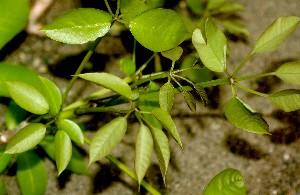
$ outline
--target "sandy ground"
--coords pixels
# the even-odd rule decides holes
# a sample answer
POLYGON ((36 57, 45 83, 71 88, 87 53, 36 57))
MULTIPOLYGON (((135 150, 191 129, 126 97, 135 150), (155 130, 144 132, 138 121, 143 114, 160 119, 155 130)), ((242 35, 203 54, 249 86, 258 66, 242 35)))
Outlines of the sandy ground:
MULTIPOLYGON (((165 188, 160 177, 156 158, 152 158, 154 162, 147 174, 147 180, 164 194, 182 194, 191 195, 200 194, 210 179, 219 172, 229 167, 239 169, 244 176, 248 195, 279 195, 283 194, 294 195, 300 195, 300 140, 299 125, 300 112, 282 113, 275 109, 267 99, 251 95, 238 90, 238 96, 263 115, 270 127, 271 136, 258 135, 241 131, 233 127, 223 116, 223 107, 230 97, 231 90, 227 87, 220 87, 217 97, 212 94, 210 98, 215 99, 219 103, 216 109, 203 108, 199 103, 199 115, 192 114, 187 108, 181 96, 177 97, 174 109, 172 113, 183 143, 183 151, 171 138, 171 160, 167 175, 167 187, 165 188)), ((55 168, 51 162, 46 161, 49 174, 49 180, 46 194, 69 194, 76 195, 91 194, 116 195, 137 194, 135 182, 112 166, 104 159, 98 164, 92 165, 93 177, 81 176, 74 174, 65 174, 58 180, 65 185, 60 186, 56 176, 55 168)), ((273 22, 277 17, 285 15, 300 15, 300 0, 235 0, 245 6, 246 10, 240 13, 243 22, 249 29, 251 36, 247 45, 241 42, 235 43, 230 43, 231 52, 228 62, 228 69, 237 65, 250 52, 257 38, 269 24, 273 22)), ((41 72, 47 72, 47 64, 51 64, 61 60, 61 56, 78 54, 85 47, 74 47, 60 44, 45 38, 39 39, 34 36, 25 38, 23 46, 7 59, 13 62, 31 62, 32 67, 41 72), (34 56, 30 55, 36 48, 40 48, 40 52, 34 56)), ((300 29, 298 28, 288 40, 278 50, 268 54, 259 54, 250 60, 240 74, 247 75, 273 69, 277 65, 286 60, 299 60, 300 48, 300 29)), ((120 146, 114 151, 114 155, 122 160, 127 165, 133 168, 133 148, 136 124, 132 124, 129 132, 120 146)), ((283 88, 294 88, 298 86, 290 86, 273 79, 264 79, 257 81, 251 81, 246 84, 255 89, 267 90, 271 93, 283 88)), ((19 194, 15 181, 15 176, 1 176, 5 179, 9 194, 19 194)), ((63 88, 65 87, 64 79, 50 77, 63 88)), ((78 83, 77 87, 78 91, 87 92, 91 89, 84 89, 82 84, 78 83)))

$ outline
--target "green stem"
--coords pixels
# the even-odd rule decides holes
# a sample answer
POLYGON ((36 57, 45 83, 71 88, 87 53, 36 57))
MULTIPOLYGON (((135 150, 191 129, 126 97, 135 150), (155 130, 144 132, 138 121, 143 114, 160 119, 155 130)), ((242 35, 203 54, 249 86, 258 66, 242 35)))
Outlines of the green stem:
POLYGON ((66 101, 66 97, 67 98, 69 93, 78 77, 78 76, 82 71, 85 66, 89 60, 95 49, 99 42, 100 42, 101 38, 100 36, 94 43, 93 43, 89 49, 89 50, 79 66, 77 70, 68 85, 65 92, 64 93, 62 97, 62 105, 64 105, 66 101))
MULTIPOLYGON (((111 155, 106 156, 106 158, 112 162, 114 164, 121 170, 135 180, 138 181, 137 178, 136 174, 129 168, 124 164, 117 159, 111 155)), ((149 184, 143 180, 141 183, 142 186, 150 193, 154 195, 162 195, 158 191, 149 184)), ((89 146, 91 144, 91 140, 89 138, 85 137, 84 136, 85 144, 86 142, 89 146)))
POLYGON ((244 90, 259 96, 265 97, 269 97, 269 95, 264 93, 258 92, 249 88, 245 86, 240 84, 241 83, 235 82, 234 85, 244 90))
POLYGON ((247 57, 243 59, 243 61, 239 64, 237 68, 234 72, 232 76, 232 78, 235 78, 236 76, 243 67, 248 60, 254 55, 254 52, 251 52, 247 57))
POLYGON ((104 0, 107 8, 111 16, 115 16, 114 15, 109 5, 107 0, 104 0))
POLYGON ((129 86, 132 88, 132 89, 144 83, 158 79, 160 79, 168 77, 170 73, 168 72, 160 72, 158 73, 151 74, 149 75, 145 75, 144 78, 141 79, 129 86))
POLYGON ((240 77, 233 79, 236 81, 242 81, 251 79, 255 79, 269 76, 272 76, 276 73, 274 72, 268 72, 270 73, 266 73, 251 75, 240 77))
POLYGON ((90 107, 86 108, 79 108, 75 109, 75 114, 77 115, 81 115, 93 113, 110 112, 114 113, 125 114, 132 112, 132 109, 126 110, 117 109, 113 108, 103 107, 90 107))
POLYGON ((173 75, 175 74, 171 75, 185 81, 193 86, 195 84, 193 82, 186 78, 178 75, 173 75))
POLYGON ((203 82, 194 84, 197 85, 198 85, 202 87, 202 88, 206 88, 220 85, 230 85, 230 83, 228 79, 226 78, 222 79, 219 79, 208 81, 203 82))
POLYGON ((119 14, 120 8, 120 0, 118 0, 117 3, 117 9, 115 15, 116 18, 119 14))

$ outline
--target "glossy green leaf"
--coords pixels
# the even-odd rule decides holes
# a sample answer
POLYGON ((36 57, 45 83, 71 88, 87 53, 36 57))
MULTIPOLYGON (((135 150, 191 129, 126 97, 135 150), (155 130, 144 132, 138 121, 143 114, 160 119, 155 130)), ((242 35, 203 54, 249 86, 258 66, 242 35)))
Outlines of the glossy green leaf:
POLYGON ((67 133, 71 140, 80 144, 83 144, 84 142, 84 136, 82 131, 78 124, 68 119, 60 119, 57 121, 57 125, 59 129, 65 131, 67 133))
POLYGON ((127 119, 124 117, 118 117, 103 126, 97 131, 93 137, 91 142, 89 154, 90 154, 90 164, 105 157, 106 156, 111 153, 112 150, 120 143, 124 136, 126 132, 127 128, 127 119))
POLYGON ((207 1, 203 0, 187 0, 186 2, 188 7, 195 13, 199 15, 203 14, 203 13, 205 9, 205 2, 207 1))
POLYGON ((46 114, 49 110, 49 105, 46 99, 38 89, 31 85, 23 82, 17 81, 5 81, 6 85, 10 95, 15 102, 21 107, 26 110, 32 113, 42 115, 42 114, 46 114))
POLYGON ((246 38, 246 39, 250 37, 250 34, 248 30, 245 26, 246 25, 244 25, 232 20, 221 20, 222 24, 228 33, 234 35, 238 37, 245 38, 246 38))
POLYGON ((3 153, 5 148, 6 147, 0 147, 0 174, 4 172, 10 163, 11 159, 12 159, 12 155, 10 154, 5 154, 3 153))
POLYGON ((166 51, 171 49, 177 46, 184 41, 185 37, 188 32, 184 23, 180 15, 172 10, 158 8, 160 9, 154 9, 144 12, 132 19, 129 25, 130 30, 136 40, 142 45, 146 48, 152 51, 157 52, 166 51))
POLYGON ((188 106, 192 112, 196 112, 196 102, 193 96, 190 92, 186 91, 184 91, 183 94, 186 102, 188 106))
POLYGON ((170 133, 180 146, 182 149, 182 144, 177 129, 173 120, 168 112, 163 110, 160 108, 156 108, 152 110, 152 114, 157 120, 161 122, 165 129, 170 133))
MULTIPOLYGON (((77 147, 72 147, 72 156, 69 163, 66 168, 66 169, 78 174, 87 174, 89 173, 87 165, 84 162, 84 156, 75 148, 77 147)), ((42 141, 39 144, 47 154, 54 162, 55 160, 55 149, 54 136, 52 135, 46 135, 42 141)))
POLYGON ((183 49, 181 47, 177 46, 178 47, 174 47, 173 49, 167 51, 161 52, 162 56, 163 56, 171 60, 171 61, 175 61, 179 60, 179 59, 183 53, 183 49))
POLYGON ((294 84, 300 85, 300 61, 295 61, 293 62, 288 62, 282 65, 274 72, 277 77, 286 82, 294 84))
POLYGON ((203 195, 246 195, 246 188, 244 184, 244 180, 243 176, 239 171, 235 169, 230 168, 223 171, 214 177, 205 188, 203 195))
POLYGON ((27 112, 27 111, 23 109, 19 106, 12 100, 11 101, 9 105, 5 115, 6 119, 6 126, 9 130, 14 128, 25 119, 27 112))
POLYGON ((5 82, 1 82, 4 81, 20 81, 26 83, 27 83, 33 86, 37 89, 40 89, 41 87, 41 82, 37 74, 31 70, 26 68, 22 66, 15 65, 3 63, 0 63, 0 96, 10 97, 10 95, 7 89, 5 82))
POLYGON ((46 128, 44 124, 38 123, 32 123, 23 128, 15 134, 15 135, 8 144, 5 150, 5 153, 11 154, 20 153, 31 149, 37 145, 43 138, 44 137, 46 132, 46 128))
POLYGON ((270 52, 278 48, 290 35, 297 27, 300 21, 300 18, 295 16, 282 16, 275 20, 261 35, 258 39, 254 48, 253 52, 255 53, 259 53, 270 52))
POLYGON ((59 175, 65 170, 71 159, 72 153, 72 143, 70 138, 67 133, 62 130, 58 130, 55 135, 54 144, 55 142, 55 158, 56 164, 58 171, 58 175, 59 175))
POLYGON ((254 110, 250 108, 250 106, 246 104, 236 97, 234 95, 227 103, 225 107, 225 115, 228 120, 236 127, 246 131, 261 134, 270 134, 268 131, 269 127, 265 120, 257 113, 253 111, 254 110))
POLYGON ((89 73, 77 75, 81 78, 92 82, 93 82, 98 85, 100 85, 113 91, 130 99, 132 95, 132 92, 130 87, 125 81, 114 75, 102 72, 103 73, 89 73))
POLYGON ((216 9, 221 7, 225 2, 226 4, 226 0, 208 0, 207 3, 207 9, 210 10, 216 9))
POLYGON ((271 95, 269 97, 271 101, 277 108, 286 111, 284 112, 289 112, 293 111, 298 110, 300 109, 300 90, 289 89, 287 90, 281 91, 271 95))
POLYGON ((0 24, 1 27, 0 32, 0 49, 16 35, 21 32, 26 25, 28 18, 30 6, 29 5, 29 0, 1 0, 0 3, 0 11, 1 15, 0 24))
POLYGON ((17 177, 18 183, 20 187, 21 192, 23 195, 44 194, 46 190, 47 182, 47 171, 44 164, 42 159, 34 152, 30 150, 29 151, 17 155, 17 177))
POLYGON ((204 65, 209 69, 216 72, 222 72, 225 70, 226 66, 226 58, 227 40, 225 36, 222 31, 217 28, 211 19, 207 18, 205 25, 205 34, 202 33, 200 29, 195 29, 192 36, 192 42, 197 51, 200 58, 204 65))
POLYGON ((128 76, 130 76, 134 74, 136 70, 136 66, 132 59, 128 58, 129 57, 126 57, 122 58, 119 62, 120 67, 123 73, 127 75, 128 76))
POLYGON ((122 19, 126 20, 124 21, 129 21, 134 17, 140 14, 145 11, 153 9, 162 6, 164 2, 164 0, 149 0, 145 1, 137 0, 122 0, 120 3, 120 8, 122 16, 122 19))
POLYGON ((146 173, 146 172, 150 165, 153 151, 153 140, 150 129, 145 125, 141 122, 140 125, 139 131, 137 135, 135 146, 135 169, 139 185, 143 179, 146 173))
POLYGON ((43 28, 42 27, 41 31, 45 32, 48 37, 57 41, 69 44, 82 44, 87 42, 96 40, 98 37, 102 37, 109 31, 111 24, 112 16, 108 13, 97 9, 91 8, 78 8, 80 9, 75 9, 68 12, 55 20, 43 28))
POLYGON ((165 176, 166 176, 168 166, 170 158, 170 149, 168 139, 164 132, 160 129, 155 127, 151 127, 150 129, 153 137, 154 142, 154 146, 155 152, 157 156, 159 163, 160 170, 165 184, 166 184, 165 176))
POLYGON ((46 99, 49 105, 50 113, 54 115, 58 114, 61 108, 62 104, 62 97, 59 88, 51 81, 43 77, 40 77, 41 80, 43 84, 43 92, 44 96, 46 99))
POLYGON ((159 100, 160 108, 165 111, 170 112, 173 106, 174 100, 174 89, 173 85, 169 82, 167 82, 160 88, 159 95, 159 100))

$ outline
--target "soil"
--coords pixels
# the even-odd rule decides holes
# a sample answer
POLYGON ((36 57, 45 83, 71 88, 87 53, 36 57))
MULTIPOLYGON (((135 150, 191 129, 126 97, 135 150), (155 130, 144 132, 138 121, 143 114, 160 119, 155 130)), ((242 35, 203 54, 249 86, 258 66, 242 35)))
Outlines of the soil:
MULTIPOLYGON (((155 156, 146 177, 147 181, 164 194, 184 194, 188 195, 201 194, 204 188, 212 177, 223 170, 230 167, 240 170, 244 176, 247 189, 247 194, 252 195, 300 195, 300 111, 285 113, 274 108, 268 99, 251 95, 242 91, 238 91, 238 96, 263 115, 264 119, 269 123, 271 135, 259 135, 242 131, 233 127, 225 118, 223 114, 223 109, 231 94, 230 88, 226 86, 216 88, 213 93, 209 93, 209 97, 216 105, 212 107, 204 107, 198 102, 197 114, 193 114, 186 105, 182 96, 177 95, 172 113, 174 119, 183 143, 183 150, 170 138, 171 152, 171 160, 166 177, 167 187, 164 186, 155 156)), ((0 59, 14 63, 26 65, 55 82, 63 92, 70 77, 74 73, 84 54, 85 45, 67 45, 53 41, 47 38, 21 32, 0 54, 0 59), (18 42, 18 47, 14 46, 18 42)), ((92 194, 115 195, 138 194, 136 182, 120 171, 106 159, 91 165, 92 176, 83 176, 65 171, 58 179, 55 167, 51 161, 46 160, 49 179, 46 194, 70 194, 75 195, 92 194)), ((229 72, 250 52, 262 31, 279 16, 290 15, 300 16, 300 0, 250 0, 234 0, 245 6, 245 11, 239 13, 241 20, 249 29, 251 36, 247 43, 241 41, 235 42, 230 42, 230 55, 228 61, 229 72)), ((300 48, 300 29, 298 28, 286 42, 276 51, 266 54, 259 54, 250 60, 240 74, 246 75, 273 70, 284 62, 292 60, 299 60, 300 48)), ((128 54, 129 49, 122 42, 125 37, 110 34, 103 39, 91 61, 94 66, 84 71, 117 71, 115 64, 119 58, 128 54)), ((134 149, 134 142, 137 124, 133 121, 122 143, 113 151, 113 155, 133 169, 134 149)), ((82 5, 88 7, 96 5, 86 3, 98 1, 56 0, 53 5, 42 19, 42 23, 48 23, 58 16, 67 11, 82 5)), ((268 78, 245 83, 252 88, 267 93, 272 93, 284 88, 297 88, 297 86, 287 85, 274 78, 268 78)), ((85 82, 78 81, 72 91, 69 102, 92 92, 95 86, 86 86, 85 82)), ((0 176, 6 183, 8 194, 20 194, 17 185, 13 170, 8 174, 0 176)), ((0 117, 3 123, 4 112, 0 111, 0 117)), ((147 194, 142 188, 140 194, 147 194)), ((6 107, 1 105, 2 111, 6 107)))

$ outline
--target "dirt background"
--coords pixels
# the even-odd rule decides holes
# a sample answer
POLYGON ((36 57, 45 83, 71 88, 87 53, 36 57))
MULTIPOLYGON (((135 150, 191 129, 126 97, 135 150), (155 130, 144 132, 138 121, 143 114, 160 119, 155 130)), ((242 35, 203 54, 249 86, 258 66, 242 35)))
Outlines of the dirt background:
MULTIPOLYGON (((279 195, 283 194, 294 195, 300 195, 300 133, 299 129, 300 119, 300 112, 284 113, 275 109, 267 99, 239 91, 237 95, 263 115, 270 126, 271 136, 260 135, 244 132, 233 127, 223 116, 223 108, 231 93, 230 87, 218 87, 209 96, 215 103, 215 108, 206 108, 198 104, 199 115, 194 114, 189 111, 181 95, 177 96, 175 105, 172 115, 178 128, 183 144, 183 151, 171 138, 171 160, 167 174, 167 188, 164 187, 155 155, 152 164, 145 179, 164 194, 184 194, 189 195, 200 194, 210 179, 219 172, 229 167, 239 169, 244 176, 248 195, 279 195)), ((61 44, 46 38, 23 32, 14 40, 22 45, 15 47, 10 45, 1 53, 0 58, 10 62, 28 65, 42 75, 52 79, 64 91, 68 77, 74 73, 83 56, 86 45, 78 46, 61 44)), ((82 176, 65 172, 57 180, 55 167, 48 159, 46 161, 49 178, 46 194, 69 194, 76 195, 91 194, 116 195, 137 194, 137 187, 134 181, 105 160, 91 166, 92 177, 82 176)), ((229 71, 241 61, 250 52, 257 38, 269 24, 273 22, 277 17, 287 15, 295 15, 300 16, 300 0, 234 0, 245 6, 245 11, 239 14, 249 30, 251 35, 248 44, 241 42, 230 42, 231 53, 227 63, 229 71)), ((250 60, 240 74, 248 75, 274 69, 285 61, 294 60, 300 60, 300 29, 298 28, 287 41, 278 50, 268 54, 259 54, 250 60)), ((98 48, 91 62, 98 65, 93 67, 93 71, 110 71, 118 58, 126 54, 126 49, 120 43, 122 37, 109 35, 103 41, 98 48)), ((124 140, 112 153, 128 166, 133 167, 134 150, 134 142, 137 124, 133 122, 124 140)), ((41 19, 46 24, 62 13, 81 5, 90 6, 89 1, 56 0, 46 15, 41 19)), ((262 92, 271 93, 284 88, 297 88, 297 86, 289 86, 274 78, 268 78, 245 83, 252 88, 262 92)), ((8 194, 19 194, 16 179, 13 173, 2 175, 6 183, 8 194)), ((75 88, 72 92, 70 100, 91 92, 94 86, 87 88, 84 82, 77 82, 75 88)))

